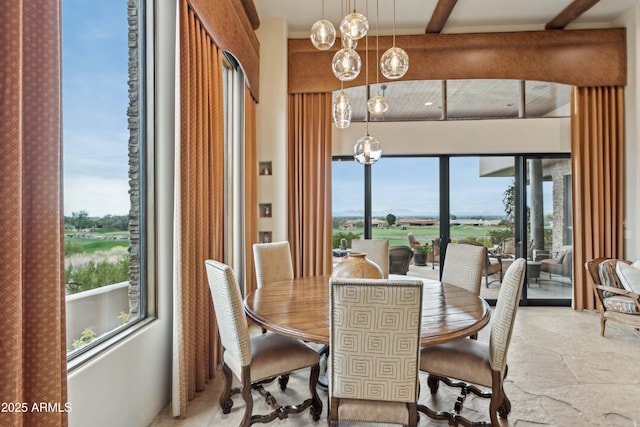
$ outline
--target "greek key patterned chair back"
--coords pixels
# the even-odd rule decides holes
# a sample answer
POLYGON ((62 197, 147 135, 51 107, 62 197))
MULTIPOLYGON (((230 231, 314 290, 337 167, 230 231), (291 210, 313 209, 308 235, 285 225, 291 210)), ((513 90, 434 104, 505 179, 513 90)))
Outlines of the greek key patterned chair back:
POLYGON ((368 259, 369 259, 379 266, 383 274, 383 278, 387 279, 389 276, 389 240, 354 239, 352 242, 352 251, 366 253, 368 259))
POLYGON ((251 352, 247 321, 244 313, 241 293, 231 267, 214 260, 206 260, 205 263, 211 296, 213 301, 220 336, 223 347, 243 366, 248 366, 251 362, 251 352))
POLYGON ((262 243, 257 243, 253 245, 253 249, 257 282, 258 288, 273 282, 282 281, 293 279, 294 275, 289 242, 284 240, 284 242, 262 243))
POLYGON ((331 280, 330 291, 330 359, 331 365, 330 392, 333 397, 394 402, 417 402, 423 282, 416 280, 354 279, 335 279, 331 280))
POLYGON ((480 295, 481 284, 485 260, 487 256, 486 249, 483 245, 462 244, 448 243, 442 275, 442 282, 456 285, 469 291, 476 295, 480 295))
POLYGON ((502 282, 496 305, 492 315, 492 322, 489 345, 489 349, 490 365, 492 370, 499 371, 504 375, 504 371, 506 366, 506 357, 512 334, 515 317, 523 285, 526 268, 526 260, 522 257, 513 262, 506 272, 502 282))

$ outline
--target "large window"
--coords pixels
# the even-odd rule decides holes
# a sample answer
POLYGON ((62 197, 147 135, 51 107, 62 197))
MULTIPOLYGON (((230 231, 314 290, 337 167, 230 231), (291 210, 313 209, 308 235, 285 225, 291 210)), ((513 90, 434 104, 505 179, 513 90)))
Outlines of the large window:
POLYGON ((106 0, 62 0, 62 77, 65 261, 67 349, 70 359, 105 341, 146 317, 145 196, 147 163, 144 156, 148 154, 144 128, 144 50, 143 0, 135 7, 130 6, 131 2, 106 0))

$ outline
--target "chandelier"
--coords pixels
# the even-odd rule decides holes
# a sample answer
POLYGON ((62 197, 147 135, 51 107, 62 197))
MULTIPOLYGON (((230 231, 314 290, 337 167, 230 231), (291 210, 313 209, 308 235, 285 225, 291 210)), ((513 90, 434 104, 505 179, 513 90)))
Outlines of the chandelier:
MULTIPOLYGON (((351 0, 346 0, 347 4, 342 0, 341 12, 345 14, 339 25, 341 36, 341 47, 333 56, 331 67, 334 74, 341 82, 341 90, 333 101, 332 108, 332 121, 338 129, 346 128, 350 125, 352 113, 352 105, 348 96, 344 91, 344 82, 352 81, 359 76, 362 66, 362 61, 356 49, 359 40, 365 37, 365 86, 369 95, 368 68, 368 40, 369 22, 367 18, 369 0, 365 0, 365 15, 356 11, 356 0, 351 12, 351 0)), ((393 43, 391 48, 384 52, 376 69, 376 94, 367 100, 365 113, 366 135, 358 139, 354 147, 354 159, 362 164, 374 164, 380 157, 382 152, 379 141, 370 135, 368 126, 370 114, 381 115, 389 109, 389 101, 384 96, 384 90, 380 95, 379 71, 386 78, 391 80, 403 77, 408 69, 408 56, 405 51, 395 45, 395 0, 393 0, 393 43)), ((313 45, 320 50, 329 50, 335 42, 336 30, 332 23, 324 18, 324 0, 322 0, 322 18, 312 25, 310 37, 313 45)), ((378 6, 379 0, 376 0, 376 59, 378 55, 378 39, 379 35, 378 14, 378 6)))

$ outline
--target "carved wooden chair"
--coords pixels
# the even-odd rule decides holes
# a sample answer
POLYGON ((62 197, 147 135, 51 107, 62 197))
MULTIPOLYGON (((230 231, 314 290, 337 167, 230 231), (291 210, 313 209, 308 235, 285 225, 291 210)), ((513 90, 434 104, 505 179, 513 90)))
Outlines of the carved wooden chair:
POLYGON ((406 275, 409 269, 411 259, 413 258, 413 250, 407 246, 394 246, 389 248, 389 274, 393 274, 406 275))
POLYGON ((250 337, 239 288, 231 268, 225 264, 212 260, 206 260, 205 265, 222 345, 224 349, 222 367, 225 380, 225 386, 219 402, 224 414, 228 414, 233 406, 232 395, 240 393, 245 403, 245 411, 240 426, 245 427, 257 422, 266 423, 278 418, 283 419, 294 413, 299 413, 309 408, 314 421, 318 421, 322 410, 322 403, 317 393, 316 389, 319 372, 319 354, 301 342, 278 334, 268 333, 250 337), (264 389, 264 384, 273 381, 276 377, 296 371, 310 368, 310 376, 309 387, 311 396, 299 405, 280 406, 273 395, 264 389), (264 415, 253 415, 252 389, 256 389, 273 409, 271 413, 264 415), (232 389, 232 376, 239 378, 240 389, 232 389))
POLYGON ((383 278, 388 278, 389 274, 389 240, 359 239, 354 239, 351 243, 351 248, 353 252, 359 252, 366 253, 368 258, 379 266, 383 274, 383 278))
POLYGON ((253 250, 257 284, 258 288, 273 282, 293 279, 294 275, 289 242, 284 240, 283 242, 261 243, 257 243, 253 245, 253 250))
POLYGON ((526 259, 520 258, 513 262, 506 272, 492 316, 490 338, 488 344, 473 340, 461 339, 449 343, 425 347, 421 350, 420 369, 429 373, 427 381, 431 394, 436 394, 440 380, 451 387, 461 387, 461 393, 454 406, 454 411, 450 412, 441 411, 437 412, 423 405, 419 405, 418 409, 433 418, 440 420, 448 420, 451 425, 461 424, 466 426, 488 425, 484 422, 474 423, 460 415, 466 395, 471 392, 481 397, 490 398, 489 411, 492 426, 499 426, 497 414, 502 418, 506 418, 511 409, 511 404, 503 388, 503 381, 507 373, 507 354, 512 334, 515 317, 526 271, 526 259), (485 392, 476 385, 492 388, 490 392, 485 392))
POLYGON ((331 348, 330 400, 329 421, 331 426, 337 426, 340 421, 364 421, 401 424, 415 427, 417 423, 417 402, 419 393, 418 362, 420 340, 423 282, 418 280, 353 279, 332 279, 330 286, 330 344, 331 348))
POLYGON ((640 294, 629 291, 624 288, 616 273, 616 268, 618 263, 622 263, 630 265, 630 261, 620 259, 596 258, 585 263, 585 267, 589 273, 592 280, 593 288, 596 299, 597 307, 600 313, 600 334, 604 337, 606 322, 610 320, 633 327, 637 330, 640 330, 640 294))

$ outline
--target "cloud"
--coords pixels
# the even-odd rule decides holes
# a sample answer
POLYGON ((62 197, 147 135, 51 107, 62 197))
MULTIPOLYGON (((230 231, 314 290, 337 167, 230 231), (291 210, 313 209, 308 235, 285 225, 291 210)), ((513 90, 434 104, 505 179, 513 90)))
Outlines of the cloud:
POLYGON ((129 184, 127 179, 122 179, 98 177, 91 175, 74 175, 72 176, 65 176, 64 183, 64 212, 65 216, 71 216, 72 212, 86 211, 89 216, 97 216, 101 217, 108 214, 115 215, 128 215, 130 206, 129 192, 129 184))

